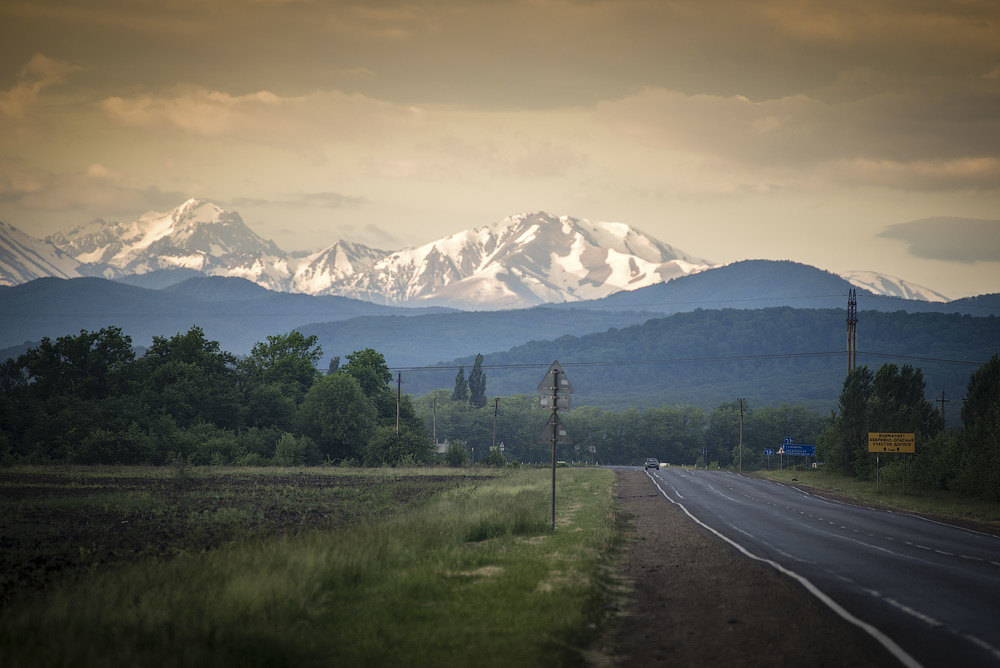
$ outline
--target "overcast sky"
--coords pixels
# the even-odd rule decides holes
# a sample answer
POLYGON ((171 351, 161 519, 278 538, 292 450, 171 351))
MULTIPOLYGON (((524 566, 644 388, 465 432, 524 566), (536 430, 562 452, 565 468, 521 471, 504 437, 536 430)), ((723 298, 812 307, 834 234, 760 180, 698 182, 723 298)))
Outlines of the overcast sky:
POLYGON ((954 297, 1000 291, 1000 7, 996 0, 720 1, 651 0, 366 2, 274 0, 6 0, 0 7, 0 219, 40 238, 95 218, 129 220, 150 209, 164 211, 196 196, 238 211, 250 227, 287 250, 316 249, 343 238, 390 250, 419 243, 527 210, 625 222, 697 256, 721 262, 750 258, 793 259, 834 271, 873 270, 901 277, 954 297))

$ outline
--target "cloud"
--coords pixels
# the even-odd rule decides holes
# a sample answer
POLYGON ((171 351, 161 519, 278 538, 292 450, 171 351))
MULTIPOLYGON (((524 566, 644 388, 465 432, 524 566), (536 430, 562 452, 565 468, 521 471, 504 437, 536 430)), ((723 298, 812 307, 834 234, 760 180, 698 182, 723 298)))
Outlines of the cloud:
POLYGON ((231 140, 266 145, 318 154, 326 142, 352 142, 383 141, 388 133, 411 131, 420 123, 421 114, 416 109, 379 101, 360 94, 349 94, 338 91, 319 91, 299 96, 281 96, 266 90, 240 95, 199 87, 178 87, 165 93, 130 96, 112 96, 100 101, 99 106, 113 122, 130 127, 171 130, 205 138, 231 140))
POLYGON ((318 192, 310 193, 291 194, 283 198, 272 199, 241 197, 231 199, 227 202, 233 206, 255 206, 266 207, 270 206, 289 207, 306 207, 339 208, 357 206, 367 202, 366 198, 362 197, 345 195, 337 192, 318 192))
POLYGON ((902 161, 858 159, 841 161, 824 166, 823 170, 832 178, 852 186, 878 186, 904 190, 925 192, 967 190, 1000 190, 1000 159, 993 157, 966 157, 957 159, 902 161))
POLYGON ((877 236, 905 241, 909 245, 908 252, 917 257, 970 264, 977 262, 1000 262, 1000 220, 977 219, 950 217, 934 217, 892 225, 877 236))
POLYGON ((77 217, 129 217, 151 209, 162 210, 174 207, 189 197, 187 193, 163 190, 153 185, 141 186, 129 183, 113 171, 96 162, 81 172, 67 172, 53 173, 33 167, 18 159, 0 157, 0 201, 16 205, 23 210, 63 211, 77 217))
POLYGON ((82 67, 63 61, 47 57, 41 53, 36 53, 20 72, 17 82, 10 88, 0 92, 0 113, 12 118, 22 119, 37 104, 40 92, 48 87, 65 82, 72 73, 83 70, 82 67))

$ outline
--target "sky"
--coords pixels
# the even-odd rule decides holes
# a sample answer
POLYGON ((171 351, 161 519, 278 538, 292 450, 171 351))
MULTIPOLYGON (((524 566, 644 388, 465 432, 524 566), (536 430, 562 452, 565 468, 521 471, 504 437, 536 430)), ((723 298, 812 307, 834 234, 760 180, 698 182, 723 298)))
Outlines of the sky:
POLYGON ((319 249, 343 238, 383 249, 403 248, 530 210, 625 223, 696 256, 720 263, 752 258, 791 259, 833 271, 872 270, 900 277, 955 298, 1000 290, 1000 4, 994 0, 742 0, 442 0, 429 2, 285 0, 6 0, 0 7, 0 219, 38 238, 99 218, 128 221, 150 210, 167 211, 190 197, 209 199, 238 212, 250 228, 287 250, 319 249))

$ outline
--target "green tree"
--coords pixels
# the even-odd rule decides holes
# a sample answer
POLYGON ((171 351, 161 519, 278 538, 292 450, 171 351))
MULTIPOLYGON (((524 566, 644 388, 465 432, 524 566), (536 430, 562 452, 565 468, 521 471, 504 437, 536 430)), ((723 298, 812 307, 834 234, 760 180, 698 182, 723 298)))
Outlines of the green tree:
POLYGON ((468 381, 469 391, 469 401, 471 405, 477 408, 481 408, 485 406, 487 402, 486 393, 486 377, 482 370, 483 354, 477 354, 475 360, 472 371, 470 372, 468 381))
POLYGON ((316 365, 322 355, 322 349, 317 343, 317 337, 313 335, 306 337, 296 330, 286 334, 268 336, 266 342, 259 342, 254 345, 249 356, 240 362, 240 369, 251 384, 256 385, 267 384, 279 386, 283 393, 299 403, 319 374, 316 365))
POLYGON ((382 354, 371 348, 367 348, 362 350, 353 352, 347 356, 348 362, 342 367, 342 371, 357 380, 366 397, 372 397, 387 389, 392 379, 392 375, 382 354))
POLYGON ((361 386, 353 375, 346 373, 339 373, 321 377, 312 386, 297 410, 295 424, 300 433, 310 437, 317 445, 322 455, 338 462, 350 458, 360 458, 376 423, 377 415, 370 399, 363 392, 361 386))
POLYGON ((452 394, 452 400, 457 401, 464 402, 468 400, 469 391, 469 387, 464 374, 464 366, 460 366, 458 373, 456 376, 454 390, 452 394))
POLYGON ((994 501, 1000 501, 1000 356, 995 355, 971 376, 966 393, 966 400, 962 408, 961 415, 963 425, 959 438, 961 458, 961 467, 957 477, 957 487, 966 493, 994 501))
POLYGON ((205 421, 220 427, 236 428, 241 421, 240 401, 236 383, 236 367, 234 355, 220 349, 218 342, 207 340, 202 329, 196 326, 185 333, 180 333, 170 338, 154 337, 152 346, 138 362, 142 386, 140 400, 149 414, 167 414, 172 416, 182 428, 200 421, 205 421))

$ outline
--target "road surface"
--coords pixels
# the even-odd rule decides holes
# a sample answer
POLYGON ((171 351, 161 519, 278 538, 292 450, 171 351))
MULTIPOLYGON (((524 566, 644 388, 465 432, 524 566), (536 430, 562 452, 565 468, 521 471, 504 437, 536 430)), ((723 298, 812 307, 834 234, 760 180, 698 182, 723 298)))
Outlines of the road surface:
POLYGON ((822 498, 779 483, 719 472, 670 468, 648 473, 662 494, 690 517, 749 556, 764 561, 800 583, 843 618, 866 631, 906 666, 1000 666, 1000 537, 946 525, 912 515, 869 509, 822 498))

